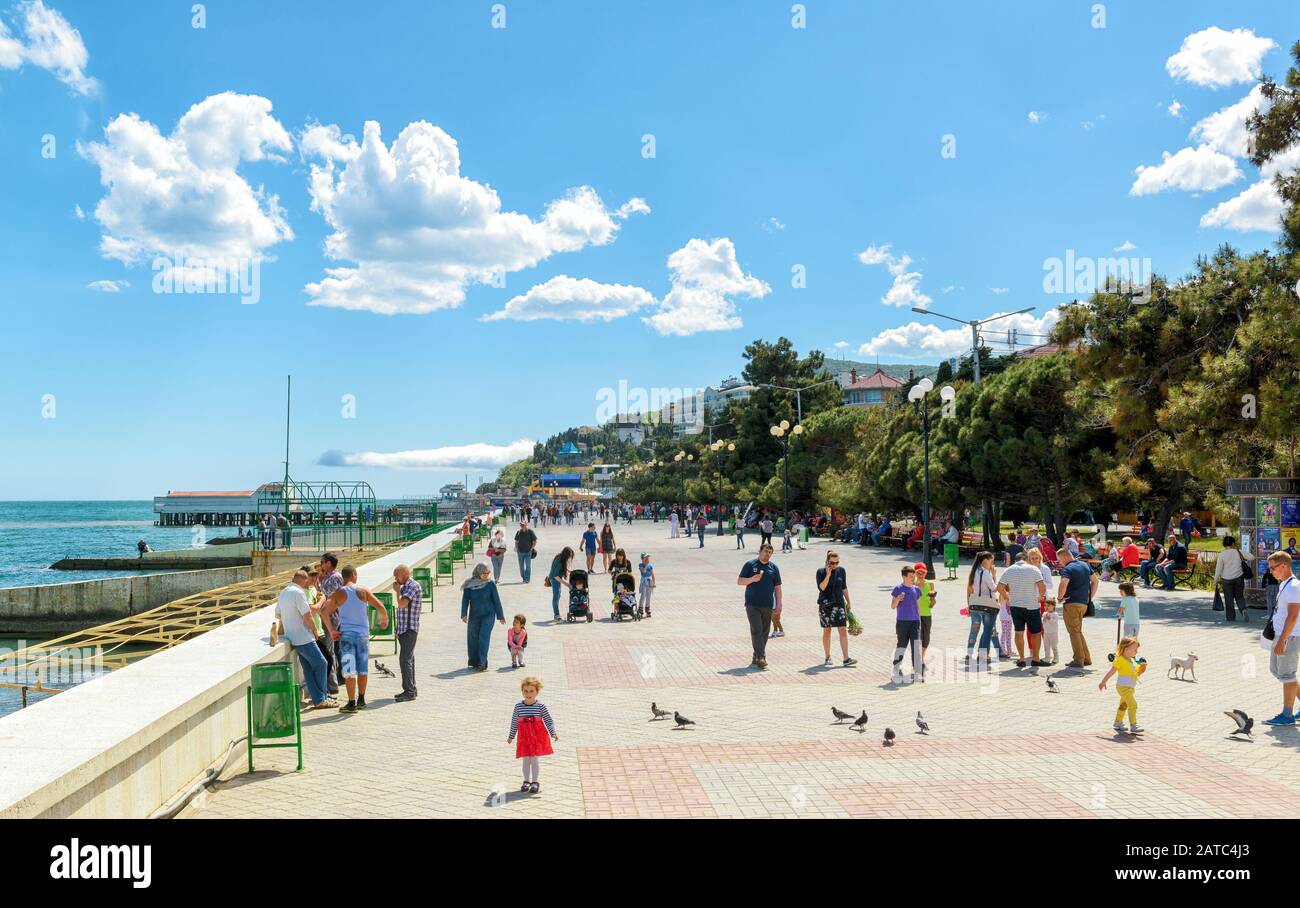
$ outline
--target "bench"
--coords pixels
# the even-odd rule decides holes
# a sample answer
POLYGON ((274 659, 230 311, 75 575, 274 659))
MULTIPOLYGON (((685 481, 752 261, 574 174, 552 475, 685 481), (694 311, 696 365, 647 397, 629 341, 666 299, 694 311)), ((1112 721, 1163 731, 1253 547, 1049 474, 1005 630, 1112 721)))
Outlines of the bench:
POLYGON ((1184 585, 1190 588, 1192 580, 1197 571, 1199 563, 1199 553, 1188 551, 1188 563, 1186 567, 1174 568, 1170 571, 1173 581, 1175 589, 1180 585, 1184 585))

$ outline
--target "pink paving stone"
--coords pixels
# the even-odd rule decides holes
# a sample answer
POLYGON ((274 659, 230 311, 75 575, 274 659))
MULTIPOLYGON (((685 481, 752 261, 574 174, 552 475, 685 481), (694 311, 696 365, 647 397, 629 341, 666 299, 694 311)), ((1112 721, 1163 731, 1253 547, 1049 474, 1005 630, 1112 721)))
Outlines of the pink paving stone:
MULTIPOLYGON (((1257 774, 1245 773, 1225 763, 1149 734, 1131 745, 1091 734, 1062 734, 1021 737, 998 736, 951 738, 909 736, 888 749, 873 738, 832 741, 773 742, 644 747, 594 747, 578 749, 579 772, 588 816, 690 816, 689 803, 709 799, 695 771, 695 765, 752 765, 851 758, 895 761, 921 758, 999 756, 1010 757, 1094 754, 1123 764, 1154 782, 1240 817, 1300 817, 1300 794, 1257 774), (658 780, 649 797, 632 800, 627 797, 652 772, 658 780), (630 805, 630 812, 606 810, 605 805, 630 805)), ((1006 786, 983 787, 973 778, 919 783, 864 783, 830 792, 853 816, 901 816, 905 791, 918 800, 909 816, 965 816, 1014 815, 1017 811, 1003 803, 1006 786)), ((1036 815, 1067 817, 1092 816, 1087 810, 1032 779, 1014 781, 1041 789, 1032 799, 1036 815)))

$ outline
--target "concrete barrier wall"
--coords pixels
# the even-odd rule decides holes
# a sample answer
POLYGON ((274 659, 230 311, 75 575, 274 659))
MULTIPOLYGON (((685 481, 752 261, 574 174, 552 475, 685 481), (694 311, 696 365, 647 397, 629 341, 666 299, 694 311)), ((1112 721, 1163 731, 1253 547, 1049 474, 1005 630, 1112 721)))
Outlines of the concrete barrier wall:
MULTIPOLYGON (((246 734, 245 691, 253 664, 290 658, 289 645, 270 646, 268 636, 274 605, 269 606, 178 646, 0 718, 0 818, 144 818, 198 779, 226 754, 230 742, 246 734)), ((359 567, 360 585, 381 589, 398 563, 424 563, 459 530, 453 527, 359 567)), ((235 757, 246 759, 246 749, 240 744, 235 757)), ((303 760, 312 760, 309 743, 303 760)))
POLYGON ((252 579, 252 567, 244 566, 110 578, 35 586, 0 589, 0 632, 27 635, 46 633, 60 634, 72 632, 155 608, 175 599, 252 579))

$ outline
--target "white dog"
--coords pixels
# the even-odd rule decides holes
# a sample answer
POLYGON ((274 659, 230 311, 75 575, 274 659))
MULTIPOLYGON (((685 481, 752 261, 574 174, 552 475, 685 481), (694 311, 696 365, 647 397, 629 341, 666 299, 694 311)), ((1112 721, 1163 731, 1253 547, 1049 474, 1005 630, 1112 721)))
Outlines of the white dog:
POLYGON ((1167 678, 1177 673, 1177 680, 1186 680, 1187 673, 1191 672, 1192 680, 1196 681, 1194 666, 1198 658, 1196 654, 1189 652, 1181 656, 1171 656, 1171 660, 1167 678))

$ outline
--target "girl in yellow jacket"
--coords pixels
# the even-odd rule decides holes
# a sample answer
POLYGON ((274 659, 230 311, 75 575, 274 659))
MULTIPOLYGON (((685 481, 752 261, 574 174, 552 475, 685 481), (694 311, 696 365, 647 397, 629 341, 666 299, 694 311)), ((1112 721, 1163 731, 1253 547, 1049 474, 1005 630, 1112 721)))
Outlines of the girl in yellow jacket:
POLYGON ((1127 710, 1129 720, 1128 733, 1139 734, 1144 730, 1136 723, 1136 713, 1135 688, 1139 678, 1147 669, 1146 659, 1140 659, 1137 654, 1141 644, 1135 637, 1125 636, 1118 643, 1112 665, 1110 669, 1099 684, 1099 690, 1105 690, 1107 683, 1112 676, 1117 676, 1116 687, 1120 700, 1113 727, 1117 732, 1122 733, 1126 731, 1123 719, 1127 710))

